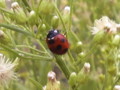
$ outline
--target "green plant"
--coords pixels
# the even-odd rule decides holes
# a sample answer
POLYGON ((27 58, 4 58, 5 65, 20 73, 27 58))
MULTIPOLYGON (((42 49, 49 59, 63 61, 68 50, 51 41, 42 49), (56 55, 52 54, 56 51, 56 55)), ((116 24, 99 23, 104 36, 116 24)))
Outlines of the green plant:
POLYGON ((46 89, 49 90, 49 88, 55 87, 63 90, 69 89, 72 90, 113 90, 113 88, 119 88, 120 72, 119 68, 120 62, 119 64, 120 56, 120 33, 119 31, 120 25, 106 17, 108 16, 118 22, 120 22, 119 16, 120 10, 119 12, 120 6, 119 8, 120 1, 116 0, 101 0, 101 2, 98 0, 75 0, 77 1, 71 0, 15 0, 9 1, 1 0, 0 3, 0 52, 14 61, 17 57, 19 59, 16 68, 17 75, 19 80, 14 80, 10 83, 8 87, 1 86, 0 89, 7 90, 41 90, 46 84, 46 89), (46 44, 46 35, 50 29, 60 29, 61 33, 65 33, 66 37, 70 44, 69 50, 66 54, 62 55, 54 55, 48 48, 46 44), (54 77, 54 83, 51 78, 47 77, 48 72, 51 70, 55 72, 57 77, 58 81, 54 77))

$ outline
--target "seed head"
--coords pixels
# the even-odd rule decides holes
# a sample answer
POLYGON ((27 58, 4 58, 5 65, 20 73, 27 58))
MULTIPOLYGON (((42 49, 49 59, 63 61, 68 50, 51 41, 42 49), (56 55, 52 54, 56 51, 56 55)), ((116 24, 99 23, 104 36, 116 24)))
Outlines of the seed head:
POLYGON ((120 25, 111 20, 106 16, 104 16, 98 20, 95 20, 94 25, 92 28, 92 31, 91 31, 93 35, 97 34, 99 31, 104 30, 104 32, 115 34, 117 31, 117 29, 119 26, 120 25))
POLYGON ((0 54, 0 84, 3 85, 7 86, 7 85, 11 80, 16 79, 16 75, 14 71, 14 69, 16 65, 14 62, 12 62, 4 56, 2 55, 4 54, 0 54))

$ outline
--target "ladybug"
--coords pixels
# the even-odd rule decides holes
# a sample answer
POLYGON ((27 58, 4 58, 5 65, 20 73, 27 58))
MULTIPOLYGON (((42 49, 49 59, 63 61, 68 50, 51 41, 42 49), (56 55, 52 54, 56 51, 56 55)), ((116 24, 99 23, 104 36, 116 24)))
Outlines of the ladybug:
POLYGON ((49 48, 51 52, 53 52, 55 54, 60 55, 64 54, 68 51, 69 45, 68 41, 64 35, 62 34, 60 34, 59 30, 50 30, 47 36, 46 41, 49 48))

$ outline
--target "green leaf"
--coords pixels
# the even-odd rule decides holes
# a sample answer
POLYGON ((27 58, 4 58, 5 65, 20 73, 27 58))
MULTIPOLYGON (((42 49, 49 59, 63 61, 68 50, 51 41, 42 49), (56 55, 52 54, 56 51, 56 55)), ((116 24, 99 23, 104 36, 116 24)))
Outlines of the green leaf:
POLYGON ((5 13, 14 14, 10 11, 9 11, 6 9, 0 7, 0 11, 7 12, 5 13))
POLYGON ((43 86, 38 82, 31 78, 28 79, 40 90, 42 90, 43 86))
POLYGON ((29 36, 33 36, 31 33, 21 28, 14 25, 6 24, 4 24, 0 23, 0 27, 3 27, 14 31, 22 33, 29 36))

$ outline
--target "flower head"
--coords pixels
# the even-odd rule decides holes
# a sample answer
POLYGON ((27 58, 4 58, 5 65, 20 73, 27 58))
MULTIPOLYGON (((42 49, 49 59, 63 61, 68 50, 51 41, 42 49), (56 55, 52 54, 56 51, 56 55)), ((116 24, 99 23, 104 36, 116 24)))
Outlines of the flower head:
POLYGON ((14 13, 12 17, 14 19, 19 23, 22 24, 20 23, 25 23, 26 22, 28 18, 22 7, 21 8, 18 2, 13 2, 11 5, 11 9, 12 13, 14 13))
POLYGON ((119 28, 119 24, 118 24, 111 20, 106 16, 104 16, 98 20, 95 20, 94 25, 94 27, 92 27, 92 31, 91 31, 93 35, 98 33, 99 31, 104 30, 104 32, 115 34, 117 32, 117 28, 119 28))
POLYGON ((15 71, 14 73, 14 68, 16 65, 16 64, 10 61, 9 62, 9 58, 8 60, 5 56, 2 55, 4 54, 0 54, 0 84, 7 86, 8 82, 9 82, 14 79, 16 78, 15 71))

